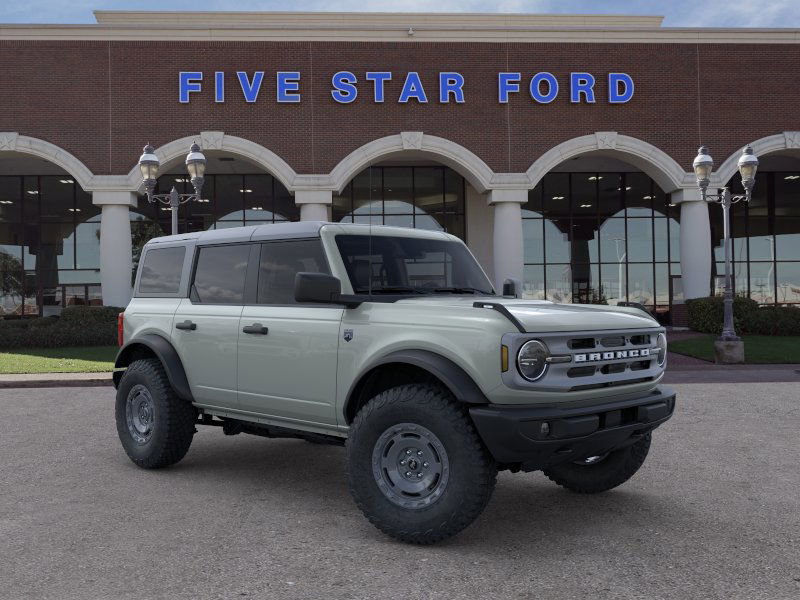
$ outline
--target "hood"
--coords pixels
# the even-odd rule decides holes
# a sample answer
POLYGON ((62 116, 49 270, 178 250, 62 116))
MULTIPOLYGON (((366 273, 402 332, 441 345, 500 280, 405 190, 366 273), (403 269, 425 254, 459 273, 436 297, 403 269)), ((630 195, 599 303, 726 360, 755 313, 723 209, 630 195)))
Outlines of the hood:
POLYGON ((489 302, 503 305, 523 326, 527 332, 583 331, 591 330, 640 329, 658 327, 657 321, 637 308, 600 305, 574 304, 560 304, 544 301, 512 299, 495 296, 426 296, 405 299, 398 302, 469 308, 476 302, 489 302))

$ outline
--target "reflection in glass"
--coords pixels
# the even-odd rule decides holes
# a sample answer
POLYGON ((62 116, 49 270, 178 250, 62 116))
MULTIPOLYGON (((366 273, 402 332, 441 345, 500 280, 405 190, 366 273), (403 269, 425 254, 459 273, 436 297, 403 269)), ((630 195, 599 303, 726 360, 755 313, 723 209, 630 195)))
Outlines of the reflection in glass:
POLYGON ((600 227, 600 252, 601 260, 605 262, 615 261, 624 263, 627 259, 627 251, 625 229, 625 219, 621 218, 612 218, 604 221, 600 227))
POLYGON ((559 265, 547 265, 545 270, 547 286, 546 293, 546 299, 559 303, 568 303, 572 302, 572 287, 571 268, 569 264, 563 264, 559 265))
POLYGON ((525 265, 524 270, 524 278, 522 294, 522 298, 529 299, 542 300, 546 299, 544 277, 544 265, 525 265))
POLYGON ((800 303, 800 262, 782 262, 777 265, 778 302, 783 304, 792 303, 800 303))
POLYGON ((341 194, 334 195, 332 215, 334 222, 382 224, 448 232, 462 239, 466 235, 465 219, 464 178, 449 168, 438 166, 424 167, 411 166, 407 167, 370 167, 356 175, 341 194))
POLYGON ((570 250, 569 231, 570 223, 569 219, 564 219, 556 220, 546 219, 544 223, 545 239, 545 255, 547 263, 557 263, 561 262, 568 263, 570 260, 570 250))
POLYGON ((653 262, 653 242, 652 219, 629 218, 627 222, 627 240, 628 262, 653 262))
POLYGON ((654 276, 652 264, 628 264, 628 295, 629 301, 639 303, 648 306, 654 305, 654 276))
POLYGON ((540 263, 544 262, 544 250, 543 219, 523 219, 524 263, 540 263))
POLYGON ((749 283, 750 289, 750 298, 761 304, 768 304, 776 302, 775 285, 775 264, 771 262, 750 262, 750 270, 749 283))
POLYGON ((614 305, 618 303, 627 301, 627 265, 623 262, 617 263, 603 263, 601 266, 601 285, 609 305, 614 305))

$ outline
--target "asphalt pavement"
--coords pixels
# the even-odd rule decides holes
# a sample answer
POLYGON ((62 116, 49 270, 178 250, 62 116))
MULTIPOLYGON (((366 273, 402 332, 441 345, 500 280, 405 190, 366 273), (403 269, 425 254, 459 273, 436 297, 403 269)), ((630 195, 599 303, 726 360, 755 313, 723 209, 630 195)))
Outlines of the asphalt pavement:
POLYGON ((202 428, 183 462, 161 472, 139 470, 123 455, 113 422, 113 388, 0 389, 0 598, 81 599, 323 598, 327 599, 430 598, 618 599, 705 598, 790 600, 800 598, 800 400, 795 383, 676 384, 679 405, 675 417, 655 432, 650 455, 642 470, 624 486, 599 496, 580 496, 562 490, 539 474, 501 474, 493 499, 482 517, 459 536, 433 547, 409 546, 386 538, 366 521, 351 501, 344 480, 344 449, 293 440, 271 440, 243 435, 226 438, 218 428, 202 428))

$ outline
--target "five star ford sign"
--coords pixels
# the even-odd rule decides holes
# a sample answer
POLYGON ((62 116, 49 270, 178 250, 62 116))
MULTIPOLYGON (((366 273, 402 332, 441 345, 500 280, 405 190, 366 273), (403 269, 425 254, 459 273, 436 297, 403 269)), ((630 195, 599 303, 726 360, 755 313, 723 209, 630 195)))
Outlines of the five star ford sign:
MULTIPOLYGON (((434 88, 439 103, 465 103, 467 97, 465 76, 457 72, 439 72, 437 81, 428 83, 428 90, 418 72, 412 71, 405 74, 400 92, 396 99, 397 103, 407 103, 412 100, 423 104, 429 102, 429 91, 434 88)), ((557 77, 550 72, 540 72, 528 78, 519 72, 499 72, 497 76, 497 98, 499 103, 507 103, 513 94, 522 93, 523 83, 527 80, 528 94, 533 101, 542 104, 548 104, 559 98, 560 88, 557 77)), ((395 78, 390 71, 366 72, 361 79, 352 71, 338 71, 331 77, 331 96, 337 103, 348 104, 356 101, 360 89, 368 88, 373 102, 382 103, 386 101, 385 83, 395 78)), ((237 70, 235 77, 223 71, 215 71, 211 80, 215 103, 225 103, 226 84, 229 79, 235 79, 238 89, 236 93, 241 93, 247 103, 256 103, 264 83, 265 71, 256 71, 252 73, 237 70)), ((301 103, 301 71, 278 71, 275 76, 275 101, 279 103, 301 103)), ((587 72, 574 72, 569 74, 569 99, 571 103, 596 103, 595 76, 587 72)), ((608 72, 607 101, 612 104, 622 104, 630 101, 634 93, 634 82, 629 74, 608 72)), ((181 71, 179 75, 179 103, 189 103, 192 95, 204 92, 204 73, 200 71, 181 71)))

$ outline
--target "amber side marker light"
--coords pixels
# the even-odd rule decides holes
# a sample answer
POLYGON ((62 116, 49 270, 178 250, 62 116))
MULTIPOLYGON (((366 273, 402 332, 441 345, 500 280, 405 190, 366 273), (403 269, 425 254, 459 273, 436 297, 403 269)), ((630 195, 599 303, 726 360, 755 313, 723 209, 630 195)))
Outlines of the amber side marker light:
POLYGON ((507 372, 509 368, 509 356, 508 347, 502 344, 501 349, 501 368, 502 372, 507 372))
POLYGON ((118 347, 122 347, 124 343, 124 313, 119 313, 117 320, 118 347))

